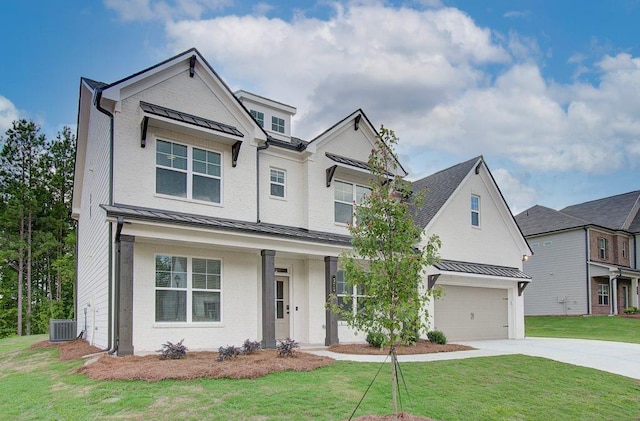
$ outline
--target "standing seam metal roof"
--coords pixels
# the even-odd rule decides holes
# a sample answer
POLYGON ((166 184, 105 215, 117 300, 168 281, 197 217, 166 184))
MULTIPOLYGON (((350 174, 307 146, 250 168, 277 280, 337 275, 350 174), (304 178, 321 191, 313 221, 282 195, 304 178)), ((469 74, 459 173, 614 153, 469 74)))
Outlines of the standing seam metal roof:
POLYGON ((449 260, 442 260, 434 265, 437 269, 444 271, 466 273, 492 276, 513 278, 530 280, 532 278, 517 268, 493 265, 449 260))

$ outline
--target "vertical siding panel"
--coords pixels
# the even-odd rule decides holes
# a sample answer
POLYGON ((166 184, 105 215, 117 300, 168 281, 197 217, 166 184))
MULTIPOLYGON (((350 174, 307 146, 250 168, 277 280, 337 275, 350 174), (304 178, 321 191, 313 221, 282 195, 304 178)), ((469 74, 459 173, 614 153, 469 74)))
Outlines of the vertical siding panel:
POLYGON ((527 240, 535 254, 524 264, 524 271, 532 277, 532 282, 526 289, 524 293, 525 315, 578 315, 587 313, 587 294, 585 248, 585 234, 583 230, 575 230, 567 232, 531 237, 527 240))

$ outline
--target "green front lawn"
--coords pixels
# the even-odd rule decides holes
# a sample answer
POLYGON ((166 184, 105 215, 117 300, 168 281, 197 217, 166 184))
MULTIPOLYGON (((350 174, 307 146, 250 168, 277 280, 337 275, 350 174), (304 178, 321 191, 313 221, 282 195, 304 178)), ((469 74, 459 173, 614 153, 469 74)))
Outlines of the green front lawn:
MULTIPOLYGON (((0 339, 0 418, 21 420, 42 419, 150 419, 337 420, 347 420, 380 366, 369 363, 336 362, 333 366, 304 373, 284 372, 253 380, 217 380, 165 381, 150 383, 139 381, 101 382, 73 373, 84 361, 59 362, 56 358, 57 350, 49 348, 16 350, 18 341, 25 347, 41 338, 0 339)), ((403 363, 401 367, 410 394, 403 397, 404 410, 412 414, 428 416, 440 420, 575 420, 636 419, 640 413, 640 383, 635 380, 586 368, 572 366, 544 359, 517 355, 424 363, 403 363)), ((389 367, 387 363, 355 416, 367 413, 383 414, 390 413, 389 367)))
POLYGON ((607 316, 572 316, 568 317, 562 316, 527 316, 525 319, 525 326, 526 336, 533 337, 546 337, 569 338, 589 339, 624 342, 635 343, 640 343, 640 318, 611 317, 607 316))

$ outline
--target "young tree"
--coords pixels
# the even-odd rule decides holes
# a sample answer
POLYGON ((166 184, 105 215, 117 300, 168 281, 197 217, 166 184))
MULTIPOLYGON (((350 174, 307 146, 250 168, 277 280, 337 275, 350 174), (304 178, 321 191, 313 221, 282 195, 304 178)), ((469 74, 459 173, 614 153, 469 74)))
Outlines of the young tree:
MULTIPOLYGON (((333 296, 331 309, 341 315, 350 327, 368 333, 382 333, 385 337, 385 345, 389 345, 392 365, 392 399, 393 411, 397 416, 397 366, 396 345, 409 335, 419 335, 420 331, 426 330, 426 308, 430 295, 424 284, 423 276, 426 266, 437 263, 440 240, 435 236, 429 238, 422 249, 416 248, 421 244, 422 230, 414 221, 411 210, 420 205, 422 194, 411 192, 411 183, 393 175, 398 164, 394 149, 398 140, 393 131, 382 127, 376 143, 368 162, 372 172, 370 193, 356 209, 356 223, 348 228, 352 236, 352 250, 342 254, 340 262, 347 285, 354 286, 359 293, 357 310, 353 311, 351 306, 340 307, 333 296)), ((345 300, 353 299, 348 295, 345 300)))

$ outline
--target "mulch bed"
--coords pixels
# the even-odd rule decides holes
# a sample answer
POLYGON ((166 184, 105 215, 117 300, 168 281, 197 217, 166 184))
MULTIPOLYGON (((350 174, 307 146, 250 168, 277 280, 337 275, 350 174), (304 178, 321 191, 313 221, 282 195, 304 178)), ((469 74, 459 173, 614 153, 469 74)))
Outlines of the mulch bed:
POLYGON ((87 341, 80 339, 76 339, 76 340, 64 342, 54 342, 44 341, 33 344, 30 348, 32 349, 52 347, 55 347, 59 349, 59 360, 67 360, 78 359, 84 356, 101 352, 101 349, 91 345, 87 341))
MULTIPOLYGON (((399 344, 396 348, 397 355, 410 355, 445 352, 472 350, 475 349, 469 346, 454 344, 447 344, 443 345, 432 343, 426 340, 421 339, 414 345, 407 346, 399 344)), ((368 343, 355 343, 353 344, 340 344, 331 346, 328 350, 334 352, 348 354, 371 355, 387 355, 389 352, 389 346, 382 349, 370 346, 368 343)))
POLYGON ((333 359, 301 352, 294 352, 294 357, 278 357, 275 350, 263 350, 250 355, 239 356, 235 359, 217 362, 218 352, 189 352, 185 358, 174 360, 160 360, 158 355, 116 357, 105 355, 101 356, 98 360, 80 368, 79 372, 83 373, 92 378, 102 380, 134 380, 157 381, 167 379, 222 378, 239 379, 252 379, 266 375, 270 373, 282 371, 308 371, 333 364, 333 359))

